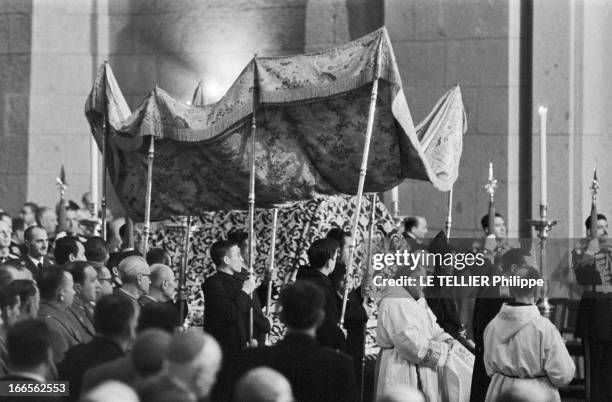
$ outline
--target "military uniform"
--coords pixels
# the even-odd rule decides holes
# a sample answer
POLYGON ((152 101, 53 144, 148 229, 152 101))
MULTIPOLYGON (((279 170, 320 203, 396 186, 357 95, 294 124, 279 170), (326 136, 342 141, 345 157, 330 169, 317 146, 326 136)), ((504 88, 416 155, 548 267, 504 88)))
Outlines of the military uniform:
POLYGON ((602 247, 594 255, 587 253, 588 239, 582 241, 581 245, 572 251, 572 265, 578 284, 584 285, 584 291, 580 304, 576 329, 576 335, 582 339, 585 352, 585 359, 587 382, 587 399, 592 402, 603 401, 612 401, 612 353, 612 246, 606 245, 602 247))

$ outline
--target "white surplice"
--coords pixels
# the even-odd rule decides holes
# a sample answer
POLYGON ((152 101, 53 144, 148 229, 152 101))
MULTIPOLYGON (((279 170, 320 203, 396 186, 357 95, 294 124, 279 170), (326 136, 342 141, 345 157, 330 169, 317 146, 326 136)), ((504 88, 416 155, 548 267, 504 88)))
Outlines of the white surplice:
POLYGON ((377 342, 381 349, 377 365, 376 395, 378 399, 386 390, 399 385, 407 385, 418 389, 420 380, 421 391, 425 397, 427 402, 443 402, 443 390, 440 381, 449 350, 449 345, 445 341, 453 338, 438 325, 435 316, 428 306, 424 298, 416 300, 404 289, 399 287, 392 287, 381 300, 378 311, 377 342))
POLYGON ((486 402, 495 401, 501 392, 515 385, 528 385, 532 390, 535 386, 546 394, 546 402, 561 401, 557 387, 568 384, 573 378, 575 370, 575 365, 565 346, 558 330, 547 318, 542 317, 536 305, 525 305, 515 306, 504 304, 497 315, 486 328, 484 334, 484 361, 487 373, 492 378, 486 397, 486 402))

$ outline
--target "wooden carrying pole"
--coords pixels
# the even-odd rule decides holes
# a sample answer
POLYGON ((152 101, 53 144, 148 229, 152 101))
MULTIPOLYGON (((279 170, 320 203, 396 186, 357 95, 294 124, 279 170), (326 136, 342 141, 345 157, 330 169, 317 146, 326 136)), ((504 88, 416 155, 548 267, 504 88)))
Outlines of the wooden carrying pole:
POLYGON ((150 214, 151 210, 152 186, 153 167, 154 155, 154 151, 155 137, 150 135, 150 141, 148 153, 147 158, 147 181, 146 186, 145 209, 145 214, 143 232, 143 242, 142 247, 143 255, 146 256, 148 249, 148 241, 150 236, 151 230, 150 214))
MULTIPOLYGON (((361 283, 361 296, 365 302, 368 298, 366 290, 370 278, 372 267, 372 243, 374 235, 376 211, 376 193, 371 193, 371 206, 369 226, 369 232, 367 246, 367 268, 361 283)), ((364 338, 363 347, 364 351, 361 363, 360 390, 360 401, 364 402, 365 378, 365 371, 366 359, 365 350, 367 326, 367 321, 363 331, 363 340, 364 338)))
MULTIPOLYGON (((362 199, 363 192, 367 170, 368 159, 373 127, 377 96, 378 96, 378 84, 379 80, 378 75, 380 71, 381 46, 379 45, 377 60, 375 80, 373 82, 370 101, 364 148, 360 172, 354 217, 351 235, 352 239, 349 254, 349 260, 347 266, 347 277, 351 277, 353 270, 353 265, 355 258, 357 240, 358 226, 360 216, 362 199)), ((349 289, 345 286, 342 303, 340 319, 340 325, 344 326, 344 317, 346 310, 349 289)))
MULTIPOLYGON (((274 208, 273 211, 272 230, 271 243, 269 257, 269 280, 267 286, 266 312, 266 316, 271 320, 272 319, 271 308, 272 289, 274 280, 275 260, 275 252, 276 238, 277 226, 278 208, 274 208)), ((268 344, 269 336, 269 332, 266 335, 266 344, 268 344)))
POLYGON ((452 215, 453 193, 453 188, 452 186, 448 194, 447 218, 446 221, 445 227, 446 235, 447 239, 450 239, 450 236, 452 224, 452 215))
MULTIPOLYGON (((256 132, 257 122, 256 118, 257 104, 257 69, 256 60, 257 54, 255 54, 253 59, 254 67, 253 100, 253 107, 251 125, 251 151, 250 170, 249 189, 248 202, 249 206, 248 225, 248 235, 249 233, 248 243, 249 251, 248 249, 249 260, 248 264, 249 278, 253 278, 254 269, 253 252, 253 248, 255 244, 254 224, 255 206, 255 162, 256 140, 256 132)), ((249 310, 249 335, 248 340, 250 343, 253 338, 253 307, 251 306, 249 310)), ((250 296, 252 299, 252 292, 250 296)))
POLYGON ((271 301, 273 281, 275 265, 274 266, 276 237, 277 226, 278 208, 274 208, 273 211, 272 229, 269 262, 269 267, 270 279, 268 283, 267 291, 266 314, 271 319, 271 301))
POLYGON ((102 167, 101 171, 102 177, 102 190, 100 206, 101 208, 101 236, 106 242, 107 238, 107 230, 106 226, 107 216, 107 187, 106 158, 107 154, 108 120, 106 114, 105 116, 103 125, 102 136, 102 167))
POLYGON ((187 294, 186 277, 186 272, 188 263, 190 244, 190 239, 192 223, 192 215, 186 217, 184 240, 183 247, 183 257, 181 265, 179 271, 179 287, 178 292, 179 314, 179 319, 183 319, 185 313, 184 309, 188 298, 187 294))

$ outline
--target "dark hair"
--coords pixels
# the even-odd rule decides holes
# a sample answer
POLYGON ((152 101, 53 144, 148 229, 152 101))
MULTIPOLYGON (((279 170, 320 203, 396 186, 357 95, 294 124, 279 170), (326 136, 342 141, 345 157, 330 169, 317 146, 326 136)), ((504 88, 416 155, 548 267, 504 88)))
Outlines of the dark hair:
POLYGON ((158 263, 167 265, 170 261, 166 261, 166 256, 169 259, 168 253, 162 248, 153 248, 147 252, 146 256, 146 260, 149 265, 154 265, 152 264, 158 263))
POLYGON ((12 219, 11 217, 8 213, 4 212, 0 212, 0 220, 3 220, 4 217, 8 217, 11 221, 12 223, 12 219))
POLYGON ((15 280, 10 283, 9 286, 12 291, 17 294, 21 302, 22 307, 26 301, 35 296, 37 292, 37 288, 36 284, 33 280, 25 279, 21 279, 19 280, 15 280))
POLYGON ((8 284, 13 280, 11 272, 6 268, 14 266, 11 264, 5 263, 1 265, 0 266, 0 289, 8 284))
POLYGON ((19 303, 19 296, 14 287, 11 286, 12 282, 7 285, 0 288, 0 309, 11 308, 15 306, 19 303))
POLYGON ((509 271, 513 264, 519 266, 519 267, 525 263, 525 256, 529 254, 528 252, 520 248, 513 248, 506 251, 501 257, 501 263, 503 271, 509 271))
POLYGON ((323 238, 325 239, 320 239, 313 242, 307 252, 308 257, 311 268, 318 269, 322 268, 334 255, 337 251, 339 247, 338 243, 336 240, 329 238, 323 238))
POLYGON ((13 231, 14 232, 18 230, 24 230, 25 232, 26 226, 25 222, 22 218, 18 217, 16 217, 12 219, 12 223, 13 231))
MULTIPOLYGON (((527 297, 535 294, 538 287, 530 287, 526 286, 522 287, 517 285, 518 286, 511 286, 509 290, 510 290, 510 295, 515 298, 522 297, 527 297)), ((530 266, 526 267, 520 268, 513 273, 521 279, 533 279, 537 280, 541 278, 540 273, 534 268, 530 266)))
POLYGON ((23 204, 23 207, 29 207, 34 214, 36 214, 37 210, 39 209, 38 205, 32 202, 27 202, 23 204))
POLYGON ((409 233, 414 227, 418 226, 418 221, 417 217, 413 216, 409 216, 411 217, 407 217, 404 221, 404 229, 406 233, 409 233))
POLYGON ((210 255, 212 260, 214 264, 218 267, 224 266, 225 264, 223 260, 228 253, 231 248, 239 245, 233 241, 227 240, 219 240, 212 245, 210 251, 210 255))
POLYGON ((179 325, 179 316, 177 308, 169 303, 159 302, 151 302, 142 307, 138 322, 138 332, 151 328, 158 328, 172 333, 179 325))
POLYGON ((248 241, 249 236, 247 232, 243 230, 233 230, 228 233, 227 237, 228 241, 232 241, 233 242, 239 246, 239 248, 242 248, 245 242, 249 242, 248 241))
POLYGON ((32 226, 26 229, 24 233, 24 240, 27 241, 32 241, 32 234, 35 229, 40 229, 46 232, 46 230, 44 227, 40 226, 36 225, 38 226, 32 226))
POLYGON ((295 329, 309 329, 316 325, 323 311, 325 300, 323 293, 317 286, 307 281, 299 280, 294 284, 285 287, 280 296, 280 305, 282 306, 281 315, 281 320, 285 323, 287 327, 295 329))
POLYGON ((85 270, 89 267, 93 267, 91 263, 87 261, 74 261, 67 264, 62 268, 72 274, 73 280, 75 284, 78 283, 83 285, 85 280, 85 270))
POLYGON ((110 294, 102 297, 96 304, 94 311, 94 325, 97 333, 106 336, 112 336, 123 335, 127 333, 129 329, 129 323, 135 317, 137 307, 135 302, 124 296, 110 294))
MULTIPOLYGON (((585 224, 586 230, 590 230, 591 228, 591 216, 589 215, 585 221, 585 224)), ((598 212, 597 216, 597 220, 606 220, 607 222, 607 217, 603 214, 599 214, 598 212)))
POLYGON ((51 266, 40 271, 36 279, 40 294, 41 299, 50 301, 54 300, 60 288, 62 287, 64 279, 64 270, 58 266, 51 266))
POLYGON ((331 228, 327 233, 326 238, 332 239, 336 240, 339 246, 339 248, 343 248, 346 243, 346 238, 351 236, 351 234, 339 228, 331 228))
MULTIPOLYGON (((481 225, 483 229, 484 230, 488 229, 488 226, 489 214, 485 215, 481 218, 481 225)), ((495 217, 499 217, 504 218, 504 216, 499 213, 495 212, 495 217)))
POLYGON ((106 243, 103 238, 98 236, 94 236, 89 238, 84 245, 85 251, 85 255, 88 261, 101 262, 103 263, 105 261, 108 254, 106 246, 106 243))
MULTIPOLYGON (((72 200, 68 200, 65 207, 66 209, 66 211, 79 211, 80 209, 79 205, 74 201, 72 200)), ((61 202, 56 205, 56 213, 59 217, 59 214, 62 203, 61 202)))
POLYGON ((60 265, 62 265, 68 262, 70 254, 77 255, 79 250, 77 242, 79 242, 78 238, 74 236, 66 236, 56 240, 54 246, 55 247, 54 252, 55 262, 60 265))
POLYGON ((26 320, 18 322, 8 330, 7 339, 8 363, 12 369, 29 368, 37 366, 48 361, 51 344, 52 334, 50 329, 46 322, 39 319, 33 320, 26 320))

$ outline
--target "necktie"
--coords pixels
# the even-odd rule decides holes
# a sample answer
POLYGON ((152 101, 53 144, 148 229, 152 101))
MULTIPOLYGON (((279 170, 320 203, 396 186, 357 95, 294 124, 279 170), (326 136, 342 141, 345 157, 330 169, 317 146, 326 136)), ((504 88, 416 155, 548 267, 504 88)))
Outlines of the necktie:
POLYGON ((40 261, 37 265, 39 271, 42 270, 43 266, 41 262, 40 261))

